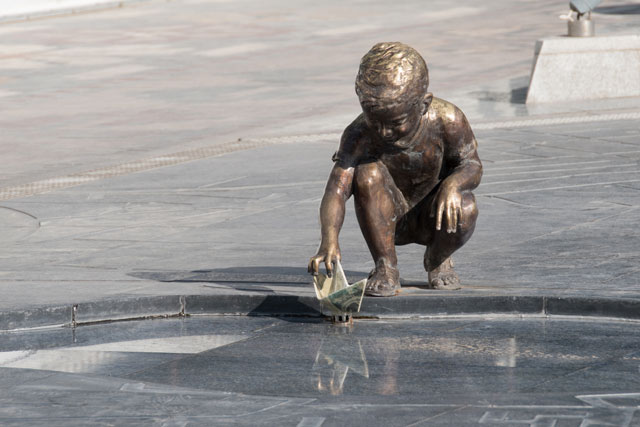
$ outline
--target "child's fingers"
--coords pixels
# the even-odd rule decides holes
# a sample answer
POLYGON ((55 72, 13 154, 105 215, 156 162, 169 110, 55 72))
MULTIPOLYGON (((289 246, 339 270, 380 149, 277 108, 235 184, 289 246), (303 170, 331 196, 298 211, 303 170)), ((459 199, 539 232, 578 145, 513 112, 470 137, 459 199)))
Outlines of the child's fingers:
POLYGON ((316 256, 312 257, 309 263, 308 268, 308 272, 313 275, 316 276, 318 273, 320 258, 316 256))
POLYGON ((448 225, 447 232, 449 233, 453 233, 456 231, 457 225, 457 217, 455 208, 453 204, 450 204, 447 211, 447 217, 448 215, 447 222, 447 227, 448 225))
POLYGON ((444 202, 440 202, 438 206, 436 217, 436 230, 440 231, 441 229, 442 221, 442 217, 444 212, 444 208, 445 208, 444 202))
POLYGON ((324 260, 327 273, 328 278, 329 277, 332 277, 334 268, 333 267, 333 260, 331 259, 332 257, 328 255, 324 260))

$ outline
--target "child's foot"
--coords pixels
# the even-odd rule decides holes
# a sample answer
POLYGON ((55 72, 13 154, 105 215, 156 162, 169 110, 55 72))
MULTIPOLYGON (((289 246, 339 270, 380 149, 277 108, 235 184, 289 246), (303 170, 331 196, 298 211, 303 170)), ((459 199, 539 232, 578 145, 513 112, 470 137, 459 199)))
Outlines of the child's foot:
POLYGON ((432 289, 445 290, 454 290, 461 289, 460 280, 453 268, 453 261, 450 256, 439 266, 432 269, 428 269, 428 277, 429 285, 432 289))
POLYGON ((369 296, 384 297, 396 295, 400 289, 399 272, 397 268, 380 263, 375 269, 370 272, 365 289, 365 295, 369 296))

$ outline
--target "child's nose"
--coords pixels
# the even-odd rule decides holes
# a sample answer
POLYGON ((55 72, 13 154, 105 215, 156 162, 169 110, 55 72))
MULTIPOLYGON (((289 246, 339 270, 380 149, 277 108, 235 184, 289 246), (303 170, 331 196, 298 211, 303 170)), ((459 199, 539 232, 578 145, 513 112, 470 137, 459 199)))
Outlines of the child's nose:
POLYGON ((393 133, 391 128, 390 127, 382 126, 381 131, 381 135, 383 138, 387 138, 391 137, 393 133))

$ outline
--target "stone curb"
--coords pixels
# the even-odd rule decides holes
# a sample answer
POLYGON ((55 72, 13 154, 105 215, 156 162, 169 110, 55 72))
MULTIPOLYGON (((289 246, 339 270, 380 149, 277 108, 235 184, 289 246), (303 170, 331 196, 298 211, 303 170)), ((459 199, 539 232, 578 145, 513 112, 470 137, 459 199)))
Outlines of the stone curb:
MULTIPOLYGON (((150 296, 106 300, 69 305, 48 306, 14 311, 0 312, 0 331, 62 326, 71 326, 101 322, 158 317, 173 317, 195 315, 278 316, 326 317, 331 315, 314 297, 308 296, 249 294, 150 296)), ((627 320, 640 320, 640 299, 622 298, 535 296, 445 296, 441 295, 425 296, 410 295, 391 298, 364 298, 361 311, 354 318, 407 318, 471 315, 573 316, 627 320)))

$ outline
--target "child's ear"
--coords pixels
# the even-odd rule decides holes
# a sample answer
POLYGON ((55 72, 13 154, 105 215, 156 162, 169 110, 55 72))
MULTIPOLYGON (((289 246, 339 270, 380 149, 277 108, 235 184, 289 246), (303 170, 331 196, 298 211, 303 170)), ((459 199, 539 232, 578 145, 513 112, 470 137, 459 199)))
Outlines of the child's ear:
POLYGON ((433 94, 429 92, 428 92, 424 95, 423 100, 423 109, 422 114, 425 114, 427 111, 433 99, 433 94))

